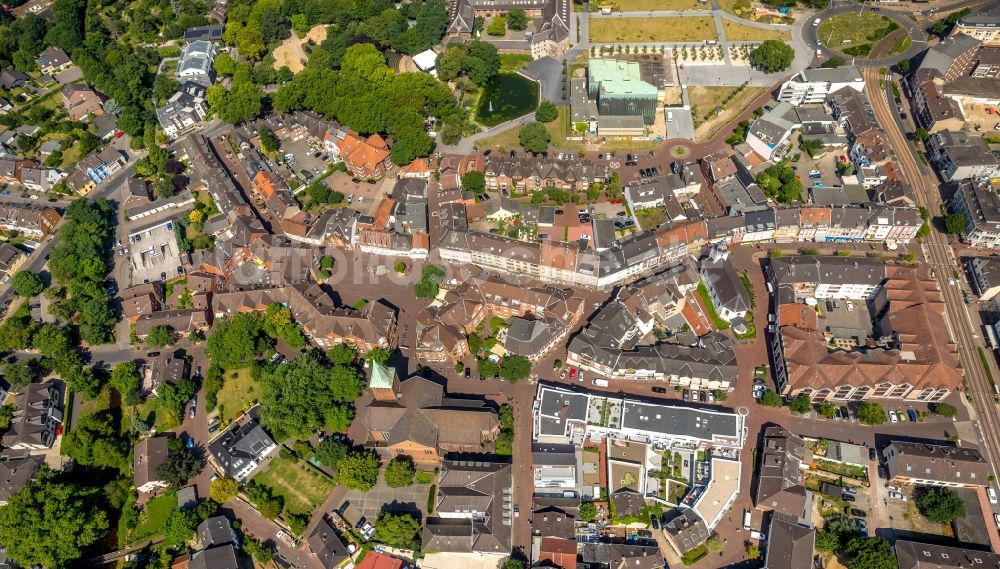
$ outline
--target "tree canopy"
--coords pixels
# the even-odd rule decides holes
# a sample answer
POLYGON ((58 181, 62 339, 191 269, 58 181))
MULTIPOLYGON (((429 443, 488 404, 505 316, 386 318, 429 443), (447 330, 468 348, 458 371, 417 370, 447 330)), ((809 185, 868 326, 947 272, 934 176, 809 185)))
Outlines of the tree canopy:
POLYGON ((868 401, 863 401, 858 406, 857 412, 859 421, 863 424, 870 425, 880 425, 885 423, 887 418, 884 409, 880 404, 868 401))
POLYGON ((945 525, 951 524, 955 520, 965 515, 965 504, 959 495, 952 489, 940 487, 923 487, 918 493, 916 504, 920 513, 933 522, 945 525))
POLYGON ((801 395, 792 399, 790 406, 791 411, 796 414, 803 414, 812 410, 811 399, 807 396, 801 395))
POLYGON ((110 382, 111 386, 120 394, 124 403, 128 405, 133 405, 138 403, 140 398, 141 380, 137 367, 134 362, 128 361, 117 364, 115 368, 111 371, 110 382))
POLYGON ((794 58, 794 51, 791 46, 786 43, 776 40, 764 40, 756 49, 752 51, 750 56, 751 62, 754 66, 770 73, 781 71, 788 68, 791 64, 794 58))
POLYGON ((766 195, 781 203, 790 203, 802 200, 802 194, 803 186, 801 181, 797 178, 794 170, 784 162, 773 165, 757 176, 756 182, 766 195))
POLYGON ((210 491, 210 498, 214 501, 221 504, 237 496, 239 488, 238 484, 234 479, 227 477, 217 478, 211 482, 210 491))
POLYGON ((157 468, 156 473, 160 477, 174 488, 179 489, 185 486, 189 480, 199 473, 203 466, 202 460, 190 449, 184 447, 177 451, 170 451, 164 460, 157 468))
POLYGON ((545 152, 551 140, 551 135, 542 122, 532 122, 521 127, 518 133, 519 144, 526 150, 536 154, 540 154, 545 152))
POLYGON ((966 229, 967 221, 965 216, 960 213, 953 213, 945 216, 944 218, 946 230, 953 235, 961 235, 966 229))
POLYGON ((545 100, 540 103, 536 112, 536 120, 540 122, 547 123, 555 120, 558 116, 558 109, 552 101, 545 100))
POLYGON ((415 468, 412 458, 405 456, 398 456, 389 462, 384 472, 385 482, 391 487, 396 488, 409 486, 413 484, 415 473, 415 468))
POLYGON ((897 569, 897 562, 889 542, 880 537, 859 537, 848 542, 846 550, 849 557, 847 564, 848 569, 897 569))
POLYGON ((8 555, 26 565, 39 564, 51 569, 60 569, 81 558, 85 548, 102 538, 109 528, 107 515, 100 507, 99 490, 70 484, 46 480, 33 483, 14 494, 6 506, 0 508, 0 541, 6 545, 8 555))
POLYGON ((11 280, 11 285, 14 290, 19 296, 26 297, 34 296, 40 293, 44 290, 44 284, 39 276, 36 272, 23 270, 17 272, 11 280))
POLYGON ((328 369, 314 354, 306 354, 284 364, 262 369, 260 377, 261 422, 279 441, 287 437, 307 438, 324 427, 330 409, 353 401, 360 396, 364 386, 363 379, 355 368, 339 364, 328 369))
POLYGON ((378 457, 372 451, 351 451, 338 462, 338 483, 343 485, 350 489, 367 492, 376 485, 380 464, 378 457))
POLYGON ((62 442, 61 451, 83 465, 101 468, 114 468, 126 473, 130 466, 128 458, 130 449, 129 443, 119 437, 116 423, 109 411, 81 416, 73 429, 65 434, 62 442))
POLYGON ((384 511, 379 514, 375 527, 375 539, 391 547, 407 549, 415 549, 419 543, 418 534, 420 530, 420 522, 410 514, 397 514, 384 511))

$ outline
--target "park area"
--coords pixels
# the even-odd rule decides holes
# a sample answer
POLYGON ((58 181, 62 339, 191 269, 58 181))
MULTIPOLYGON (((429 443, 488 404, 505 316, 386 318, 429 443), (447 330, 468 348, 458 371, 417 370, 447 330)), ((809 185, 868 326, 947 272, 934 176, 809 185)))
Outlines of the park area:
POLYGON ((685 42, 714 40, 718 38, 713 17, 709 16, 691 16, 689 17, 643 18, 594 18, 590 20, 590 41, 596 43, 637 43, 660 42, 685 42))
POLYGON ((724 32, 727 40, 734 41, 755 41, 776 40, 788 43, 791 39, 791 32, 771 29, 763 29, 727 20, 723 20, 724 32))
POLYGON ((835 16, 825 20, 821 23, 817 31, 817 35, 821 43, 829 48, 843 53, 850 56, 867 56, 876 44, 892 32, 899 28, 898 24, 892 19, 869 12, 858 14, 854 12, 835 16))
POLYGON ((483 89, 476 115, 476 120, 480 123, 487 126, 494 126, 519 117, 534 111, 538 103, 538 84, 527 78, 515 73, 500 73, 489 80, 483 89))
POLYGON ((688 89, 692 116, 694 120, 696 140, 701 141, 708 140, 727 124, 750 106, 751 102, 764 92, 763 88, 741 87, 711 87, 693 86, 688 89))
POLYGON ((273 52, 274 60, 273 66, 277 71, 282 67, 288 67, 292 73, 297 73, 303 69, 308 57, 303 46, 307 43, 319 44, 325 40, 327 33, 326 26, 316 24, 304 37, 300 38, 294 33, 280 44, 273 52))
POLYGON ((253 480, 270 488, 275 496, 283 497, 285 511, 295 514, 312 514, 326 499, 336 486, 335 481, 318 469, 294 457, 279 456, 270 461, 266 469, 255 476, 253 480))

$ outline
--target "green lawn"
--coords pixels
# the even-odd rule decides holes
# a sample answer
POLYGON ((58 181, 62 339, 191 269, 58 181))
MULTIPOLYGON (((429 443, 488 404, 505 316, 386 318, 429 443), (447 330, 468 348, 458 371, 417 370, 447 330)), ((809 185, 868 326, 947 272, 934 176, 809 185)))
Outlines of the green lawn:
POLYGON ((524 67, 533 61, 531 54, 500 54, 499 56, 501 65, 500 69, 500 73, 512 73, 517 71, 524 67))
MULTIPOLYGON (((109 387, 105 387, 97 396, 91 399, 85 399, 81 405, 80 414, 81 417, 93 414, 111 408, 111 395, 109 387)), ((84 397, 78 393, 77 396, 84 397)))
POLYGON ((172 429, 180 425, 181 421, 176 410, 166 408, 159 398, 153 397, 137 406, 123 408, 123 424, 127 425, 131 424, 131 414, 135 414, 148 425, 155 427, 160 432, 172 429))
POLYGON ((893 20, 870 12, 859 14, 853 12, 835 16, 823 21, 817 30, 817 34, 821 42, 831 49, 841 51, 864 45, 874 46, 883 36, 888 34, 897 26, 893 20))
POLYGON ((589 25, 590 40, 594 43, 686 42, 718 39, 714 21, 711 16, 691 16, 687 17, 639 18, 592 18, 589 25))
POLYGON ((724 330, 730 327, 729 323, 720 317, 704 283, 703 282, 699 282, 697 289, 698 294, 703 303, 710 318, 715 326, 717 330, 724 330))
POLYGON ((252 479, 271 488, 275 494, 283 497, 286 511, 292 513, 301 513, 310 514, 325 501, 336 485, 333 479, 314 467, 303 461, 283 458, 279 456, 272 460, 265 471, 259 473, 252 479))
POLYGON ((140 516, 139 524, 130 534, 128 542, 133 544, 157 536, 163 532, 165 521, 172 511, 177 508, 177 500, 175 492, 171 490, 164 494, 154 498, 147 502, 145 510, 140 516))
POLYGON ((755 41, 776 40, 786 42, 791 41, 791 35, 789 31, 784 31, 758 28, 735 22, 728 20, 723 20, 723 28, 727 40, 736 41, 755 41))
POLYGON ((230 423, 242 411, 250 407, 256 399, 258 386, 251 376, 249 367, 230 370, 225 373, 223 386, 217 396, 217 408, 220 413, 220 418, 223 425, 230 423))

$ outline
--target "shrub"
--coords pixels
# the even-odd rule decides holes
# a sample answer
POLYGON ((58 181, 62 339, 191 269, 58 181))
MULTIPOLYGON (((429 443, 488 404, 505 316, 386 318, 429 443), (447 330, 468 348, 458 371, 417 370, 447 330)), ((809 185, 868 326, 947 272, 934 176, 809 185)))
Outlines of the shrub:
POLYGON ((689 566, 695 564, 703 558, 708 555, 708 547, 704 544, 702 544, 697 547, 684 554, 681 559, 685 566, 689 566))

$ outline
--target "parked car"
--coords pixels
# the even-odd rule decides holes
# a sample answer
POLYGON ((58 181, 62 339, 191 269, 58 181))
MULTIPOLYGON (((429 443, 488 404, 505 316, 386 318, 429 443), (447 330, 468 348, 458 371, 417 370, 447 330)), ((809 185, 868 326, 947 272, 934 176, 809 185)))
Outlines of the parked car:
POLYGON ((849 408, 846 406, 841 406, 840 409, 842 413, 843 418, 846 420, 850 420, 851 416, 849 408))
POLYGON ((918 420, 918 416, 916 412, 912 409, 908 409, 907 411, 907 415, 910 421, 913 422, 917 422, 918 420))
POLYGON ((189 414, 189 418, 194 419, 196 415, 196 406, 192 405, 190 408, 189 414))
POLYGON ((666 389, 662 387, 652 387, 652 392, 655 393, 659 394, 663 394, 668 393, 666 389))
POLYGON ((190 449, 195 447, 194 439, 192 437, 188 437, 186 441, 186 447, 190 449))
POLYGON ((846 493, 842 493, 842 499, 848 502, 852 503, 856 501, 856 499, 854 495, 846 493))
POLYGON ((464 370, 464 375, 465 379, 470 379, 471 377, 471 368, 467 367, 464 370))
POLYGON ((998 500, 996 492, 994 488, 991 486, 987 488, 987 493, 989 500, 991 504, 997 504, 998 500))
POLYGON ((904 501, 907 501, 907 498, 898 492, 889 492, 889 497, 892 498, 904 501))
POLYGON ((895 411, 890 410, 888 414, 891 423, 896 423, 898 422, 898 418, 895 411))
POLYGON ((858 509, 856 508, 852 508, 851 510, 851 514, 856 517, 860 517, 862 518, 867 516, 867 513, 863 510, 858 509))
POLYGON ((569 372, 569 379, 570 381, 574 381, 577 373, 577 369, 571 369, 569 372))
POLYGON ((872 461, 877 461, 878 459, 876 451, 874 448, 869 448, 869 460, 872 461))
POLYGON ((1000 529, 1000 514, 994 514, 994 519, 997 525, 998 529, 1000 529))
POLYGON ((689 390, 687 389, 683 389, 682 393, 682 397, 683 401, 689 401, 689 390))
POLYGON ((844 485, 843 490, 851 494, 856 494, 857 492, 857 488, 855 487, 849 486, 845 486, 844 485))
POLYGON ((208 426, 208 431, 209 433, 213 433, 217 431, 218 430, 220 426, 220 422, 217 416, 208 426))

